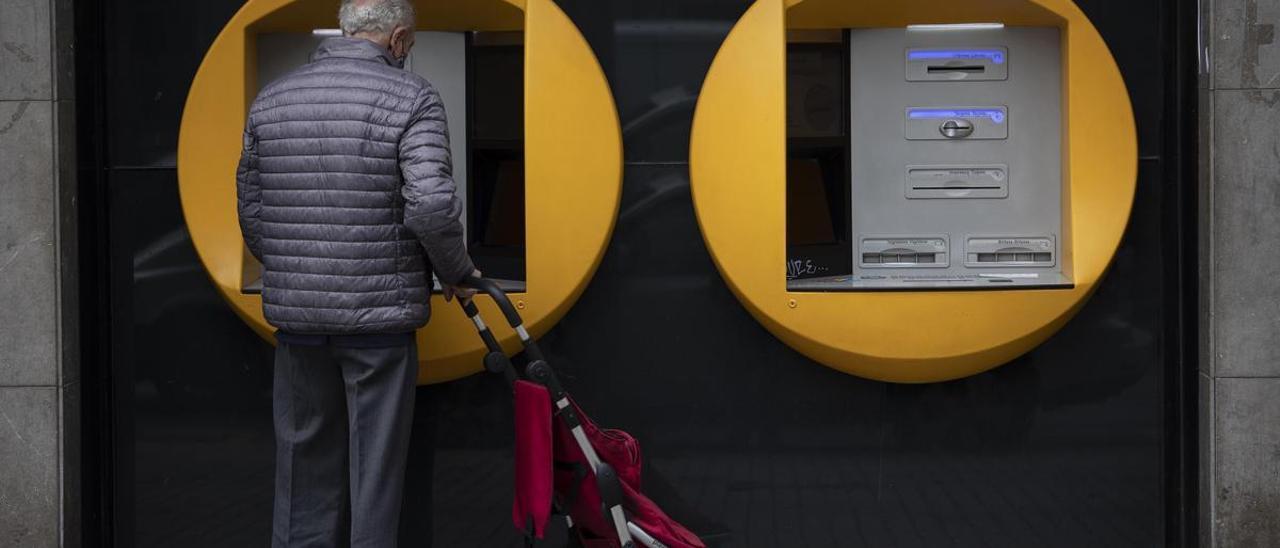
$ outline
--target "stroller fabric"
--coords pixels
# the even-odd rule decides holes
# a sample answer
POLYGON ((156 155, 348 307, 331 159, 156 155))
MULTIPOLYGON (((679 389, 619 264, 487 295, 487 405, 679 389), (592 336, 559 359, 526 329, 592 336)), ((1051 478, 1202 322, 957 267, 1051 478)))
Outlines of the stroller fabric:
POLYGON ((515 464, 516 494, 513 506, 513 520, 517 528, 539 539, 544 537, 546 525, 551 515, 553 494, 552 406, 548 392, 544 387, 525 381, 518 381, 514 386, 515 406, 515 464))
MULTIPOLYGON (((621 480, 625 500, 624 505, 630 521, 670 548, 706 548, 698 537, 664 513, 658 506, 641 493, 642 457, 638 441, 622 430, 600 429, 574 402, 570 403, 580 420, 586 437, 601 459, 613 467, 621 480)), ((603 514, 601 497, 594 472, 569 428, 562 421, 556 421, 551 435, 554 458, 554 490, 561 506, 572 518, 583 543, 587 548, 620 548, 613 524, 603 514)), ((517 515, 517 527, 525 529, 524 518, 517 515)), ((535 465, 517 464, 518 470, 535 465)), ((518 458, 524 458, 524 453, 517 453, 518 458)), ((545 388, 536 387, 546 395, 545 388)), ((518 419, 517 425, 524 426, 518 419)))

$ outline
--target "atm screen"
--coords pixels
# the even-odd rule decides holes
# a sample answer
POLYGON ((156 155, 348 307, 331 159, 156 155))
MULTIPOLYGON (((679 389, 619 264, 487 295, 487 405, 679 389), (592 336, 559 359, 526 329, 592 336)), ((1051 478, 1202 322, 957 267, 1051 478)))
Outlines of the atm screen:
POLYGON ((848 274, 853 269, 849 253, 849 158, 847 52, 845 33, 840 30, 818 30, 814 31, 790 31, 788 39, 787 62, 787 258, 788 279, 803 279, 848 274))
POLYGON ((840 241, 836 234, 832 215, 823 213, 829 212, 832 205, 839 202, 831 199, 825 180, 830 172, 834 162, 825 162, 816 158, 793 158, 788 162, 787 221, 787 241, 789 246, 836 244, 840 241))
POLYGON ((470 242, 473 249, 479 248, 482 253, 499 253, 504 251, 509 254, 519 251, 525 245, 524 164, 520 151, 482 150, 475 153, 473 160, 477 166, 475 173, 478 184, 472 195, 474 225, 470 242))
POLYGON ((488 276, 508 280, 522 281, 526 280, 525 261, 525 200, 523 80, 524 53, 523 34, 515 32, 485 32, 471 34, 470 63, 469 118, 472 131, 470 155, 473 183, 469 191, 469 214, 473 221, 469 235, 470 252, 478 267, 488 276))

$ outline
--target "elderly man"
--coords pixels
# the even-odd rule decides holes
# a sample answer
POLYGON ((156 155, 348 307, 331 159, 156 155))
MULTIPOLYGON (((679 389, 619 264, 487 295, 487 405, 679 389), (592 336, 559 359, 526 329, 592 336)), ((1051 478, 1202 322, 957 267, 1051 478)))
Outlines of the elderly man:
POLYGON ((321 546, 394 547, 396 543, 418 360, 414 332, 428 322, 433 270, 442 284, 446 298, 472 296, 457 285, 476 272, 466 250, 461 221, 461 201, 455 194, 445 113, 440 96, 428 81, 402 69, 414 42, 415 11, 407 0, 344 0, 338 14, 344 36, 324 40, 308 64, 264 88, 251 107, 236 181, 242 232, 249 251, 264 264, 263 296, 265 319, 278 329, 274 384, 274 417, 277 445, 273 540, 274 547, 321 546))

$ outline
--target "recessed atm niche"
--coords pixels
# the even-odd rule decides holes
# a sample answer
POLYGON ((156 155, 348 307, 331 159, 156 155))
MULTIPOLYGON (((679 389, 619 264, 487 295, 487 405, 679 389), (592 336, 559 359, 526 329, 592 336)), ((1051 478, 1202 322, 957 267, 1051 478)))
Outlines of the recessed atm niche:
MULTIPOLYGON (((511 293, 526 291, 525 254, 523 99, 523 33, 517 31, 469 32, 417 32, 414 47, 404 66, 430 81, 440 94, 448 116, 455 182, 465 201, 464 223, 472 255, 477 267, 511 293)), ((339 30, 318 29, 310 32, 265 33, 258 36, 257 59, 257 82, 260 89, 311 60, 311 56, 325 37, 341 35, 339 30)), ((244 255, 243 281, 245 293, 261 292, 261 265, 246 251, 244 255)))
POLYGON ((1071 0, 979 1, 931 0, 756 0, 726 39, 702 88, 692 133, 691 176, 695 208, 708 249, 725 281, 747 310, 780 340, 819 363, 856 375, 893 382, 935 382, 972 375, 1004 364, 1044 342, 1072 318, 1097 288, 1118 247, 1129 218, 1137 177, 1136 131, 1127 89, 1111 54, 1095 28, 1071 0))
MULTIPOLYGON (((406 68, 421 73, 439 89, 447 109, 456 178, 466 197, 466 228, 472 256, 487 276, 500 279, 516 300, 531 334, 543 334, 566 313, 586 286, 605 251, 617 216, 621 187, 621 133, 611 92, 596 58, 578 30, 552 0, 415 0, 420 31, 406 68)), ((261 268, 244 249, 236 214, 234 179, 248 107, 263 85, 307 61, 317 45, 336 24, 336 3, 311 0, 247 0, 213 43, 193 81, 184 112, 179 142, 178 175, 184 214, 195 248, 216 287, 234 311, 252 328, 270 341, 273 330, 263 319, 260 291, 261 268)), ((435 295, 431 325, 418 333, 422 362, 420 382, 442 382, 480 371, 484 349, 465 314, 435 295)), ((514 349, 519 343, 514 332, 498 333, 502 343, 514 349)), ((496 314, 492 300, 480 295, 476 303, 496 314)))
POLYGON ((789 169, 788 230, 798 225, 792 219, 832 218, 830 225, 849 228, 825 250, 797 248, 792 235, 789 265, 830 264, 827 269, 790 269, 788 288, 793 291, 835 291, 1065 288, 1073 284, 1064 267, 1063 224, 1061 31, 1056 27, 1006 27, 1002 25, 933 25, 898 28, 865 28, 820 32, 791 32, 788 59, 801 64, 788 67, 788 89, 805 92, 788 95, 790 166, 803 165, 809 159, 796 152, 812 138, 789 117, 814 111, 813 75, 801 56, 816 48, 841 56, 841 66, 823 65, 824 79, 840 83, 843 93, 817 97, 840 104, 825 109, 844 124, 840 139, 829 146, 848 166, 827 166, 834 183, 804 185, 804 171, 789 169), (829 259, 836 249, 849 255, 844 262, 829 259), (844 209, 831 207, 831 200, 849 200, 844 209), (819 190, 824 199, 811 198, 819 190))

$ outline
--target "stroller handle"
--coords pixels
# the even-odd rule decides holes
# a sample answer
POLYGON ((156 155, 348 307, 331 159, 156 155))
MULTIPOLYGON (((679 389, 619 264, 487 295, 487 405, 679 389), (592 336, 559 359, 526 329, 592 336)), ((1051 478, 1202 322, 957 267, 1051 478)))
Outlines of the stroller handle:
POLYGON ((461 286, 479 291, 488 295, 495 301, 511 327, 514 329, 523 326, 523 321, 516 308, 503 290, 495 282, 479 277, 469 276, 462 281, 461 286))
MULTIPOLYGON (((545 359, 536 342, 524 327, 523 320, 518 311, 504 291, 493 281, 478 277, 471 276, 464 279, 460 285, 489 295, 495 302, 506 319, 511 328, 515 330, 520 338, 526 353, 532 362, 545 359)), ((502 353, 503 349, 481 320, 479 310, 475 303, 470 301, 464 302, 459 300, 464 312, 476 325, 490 353, 502 353)))
MULTIPOLYGON (((633 538, 639 538, 646 547, 662 546, 637 527, 638 534, 629 529, 635 525, 628 523, 623 505, 624 492, 620 480, 612 466, 602 461, 583 431, 582 421, 564 389, 538 347, 536 342, 524 327, 522 318, 503 290, 493 281, 477 277, 468 277, 459 285, 488 294, 495 301, 510 325, 520 337, 529 363, 527 373, 532 380, 545 387, 557 409, 555 414, 573 435, 585 457, 595 472, 598 489, 603 501, 604 520, 614 524, 622 548, 636 548, 633 538)), ((475 325, 489 352, 485 359, 485 368, 491 372, 504 375, 511 386, 520 378, 499 343, 481 317, 479 309, 472 300, 460 301, 461 307, 475 325)))

